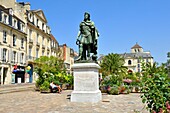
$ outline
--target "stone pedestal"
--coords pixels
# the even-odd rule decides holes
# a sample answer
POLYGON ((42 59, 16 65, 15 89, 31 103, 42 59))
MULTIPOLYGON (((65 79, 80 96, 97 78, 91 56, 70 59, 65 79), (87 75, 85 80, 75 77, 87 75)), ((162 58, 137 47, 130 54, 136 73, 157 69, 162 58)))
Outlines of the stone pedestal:
POLYGON ((91 102, 93 103, 98 102, 102 99, 101 92, 99 89, 99 73, 98 71, 100 67, 98 64, 94 63, 76 63, 78 64, 74 64, 72 67, 74 75, 74 89, 72 93, 71 94, 71 102, 91 102))

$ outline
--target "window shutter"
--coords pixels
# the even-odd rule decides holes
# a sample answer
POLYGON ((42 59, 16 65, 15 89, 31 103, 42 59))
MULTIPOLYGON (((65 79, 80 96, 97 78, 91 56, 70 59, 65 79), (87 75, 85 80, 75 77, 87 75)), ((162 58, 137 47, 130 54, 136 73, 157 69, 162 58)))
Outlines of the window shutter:
POLYGON ((26 62, 27 57, 25 53, 23 57, 23 62, 26 63, 26 62))
POLYGON ((20 59, 20 63, 22 63, 22 53, 19 53, 20 59))
POLYGON ((13 57, 14 54, 12 50, 11 51, 11 58, 12 64, 14 61, 13 59, 14 55, 13 57))
POLYGON ((20 22, 21 24, 20 20, 18 20, 17 25, 18 29, 21 30, 21 25, 20 22))
POLYGON ((0 60, 2 60, 2 57, 3 53, 1 52, 3 52, 1 47, 0 50, 0 60))
POLYGON ((8 55, 7 53, 8 56, 7 60, 9 63, 10 57, 9 53, 10 55, 10 50, 7 50, 8 55))
POLYGON ((0 8, 0 21, 2 21, 2 13, 0 8))
POLYGON ((18 55, 16 55, 17 59, 17 63, 19 63, 19 53, 15 53, 18 55))

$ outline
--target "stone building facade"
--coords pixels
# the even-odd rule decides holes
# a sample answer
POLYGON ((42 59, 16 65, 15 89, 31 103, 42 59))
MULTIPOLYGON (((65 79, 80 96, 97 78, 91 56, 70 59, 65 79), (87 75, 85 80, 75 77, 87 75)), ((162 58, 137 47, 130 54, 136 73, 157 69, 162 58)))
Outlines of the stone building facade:
POLYGON ((140 72, 142 71, 142 67, 141 63, 143 62, 147 63, 145 62, 150 62, 152 65, 154 61, 152 56, 150 52, 148 51, 144 51, 142 47, 136 43, 131 49, 131 53, 128 53, 120 54, 125 60, 125 62, 124 67, 125 65, 128 69, 129 70, 133 72, 140 72))
POLYGON ((33 73, 34 65, 33 66, 34 62, 32 61, 41 56, 57 56, 59 47, 59 45, 57 41, 53 35, 51 34, 51 30, 49 26, 48 25, 47 20, 42 10, 31 10, 30 7, 30 3, 18 2, 15 1, 17 0, 0 0, 0 84, 2 85, 6 84, 17 83, 34 82, 36 77, 36 73, 33 73), (26 69, 27 65, 31 67, 30 71, 26 74, 26 69))
MULTIPOLYGON (((131 48, 131 52, 130 53, 118 54, 125 59, 124 67, 125 66, 127 67, 129 71, 136 72, 140 72, 142 71, 142 67, 141 63, 143 62, 147 63, 145 62, 150 62, 151 64, 152 65, 154 61, 152 56, 150 52, 148 51, 144 51, 142 47, 138 44, 137 43, 131 48)), ((98 60, 99 65, 101 63, 104 56, 105 55, 100 55, 99 59, 98 60)))
POLYGON ((60 59, 61 57, 64 61, 65 67, 68 74, 72 74, 71 66, 74 64, 74 60, 75 54, 73 49, 69 47, 65 44, 61 45, 60 46, 60 53, 61 51, 60 55, 60 59))

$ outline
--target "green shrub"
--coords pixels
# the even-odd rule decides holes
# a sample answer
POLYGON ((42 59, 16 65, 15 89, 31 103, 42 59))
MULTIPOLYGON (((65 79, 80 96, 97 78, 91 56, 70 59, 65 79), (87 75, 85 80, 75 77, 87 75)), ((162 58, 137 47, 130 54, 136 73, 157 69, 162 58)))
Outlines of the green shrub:
POLYGON ((49 89, 50 83, 48 81, 44 81, 43 85, 42 83, 40 87, 40 91, 48 91, 49 89))
POLYGON ((116 95, 120 94, 119 93, 119 89, 117 85, 114 85, 111 87, 110 88, 109 94, 116 95))
POLYGON ((142 88, 141 86, 142 90, 140 91, 144 92, 141 97, 143 103, 146 103, 147 107, 150 112, 154 112, 159 113, 157 112, 165 113, 163 112, 168 113, 168 109, 166 105, 167 102, 170 101, 170 85, 168 79, 168 75, 165 70, 164 68, 156 67, 156 66, 154 67, 148 64, 146 66, 145 64, 143 68, 145 69, 143 73, 142 88))

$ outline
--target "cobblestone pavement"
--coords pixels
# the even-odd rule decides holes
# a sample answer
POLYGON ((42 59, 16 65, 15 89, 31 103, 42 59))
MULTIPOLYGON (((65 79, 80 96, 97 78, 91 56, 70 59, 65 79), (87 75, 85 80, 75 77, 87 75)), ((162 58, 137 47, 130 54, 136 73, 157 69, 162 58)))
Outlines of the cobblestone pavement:
POLYGON ((122 95, 109 95, 103 94, 102 97, 102 101, 97 103, 80 103, 70 102, 69 98, 71 93, 71 90, 64 90, 61 94, 55 93, 42 93, 34 91, 29 91, 10 93, 4 94, 0 94, 0 113, 148 113, 144 107, 144 106, 141 101, 140 94, 138 93, 133 93, 126 95, 120 94, 122 95))

